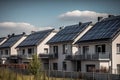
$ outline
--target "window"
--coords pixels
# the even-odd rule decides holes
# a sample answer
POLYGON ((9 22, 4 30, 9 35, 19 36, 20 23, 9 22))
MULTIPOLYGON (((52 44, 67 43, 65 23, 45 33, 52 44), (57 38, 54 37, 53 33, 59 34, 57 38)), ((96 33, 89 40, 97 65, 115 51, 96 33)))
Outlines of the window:
POLYGON ((117 53, 120 54, 120 44, 117 44, 117 53))
POLYGON ((48 48, 44 48, 44 53, 47 54, 48 54, 48 48))
POLYGON ((58 64, 57 63, 53 63, 53 70, 58 70, 58 64))
POLYGON ((97 53, 105 53, 106 49, 105 48, 105 44, 101 45, 96 45, 96 49, 95 49, 97 53))
POLYGON ((3 55, 3 51, 1 49, 0 53, 2 53, 0 55, 3 55))
POLYGON ((8 50, 5 50, 5 55, 8 55, 8 50))
POLYGON ((117 64, 117 73, 120 74, 120 64, 117 64))
POLYGON ((25 49, 22 49, 22 53, 24 56, 25 52, 25 49))
POLYGON ((53 52, 56 58, 57 56, 58 58, 58 46, 53 46, 53 52))
POLYGON ((95 69, 95 65, 86 65, 86 71, 89 72, 93 72, 95 69))
POLYGON ((66 70, 67 66, 66 62, 63 62, 63 70, 66 70))
POLYGON ((28 48, 28 54, 33 54, 34 52, 34 48, 28 48))
POLYGON ((44 63, 44 68, 45 70, 49 70, 49 63, 44 63))
POLYGON ((58 54, 58 46, 53 46, 53 53, 58 54))
POLYGON ((67 54, 68 50, 68 48, 67 44, 63 44, 63 54, 67 54))
POLYGON ((83 52, 84 54, 88 54, 89 52, 89 46, 83 46, 83 52))

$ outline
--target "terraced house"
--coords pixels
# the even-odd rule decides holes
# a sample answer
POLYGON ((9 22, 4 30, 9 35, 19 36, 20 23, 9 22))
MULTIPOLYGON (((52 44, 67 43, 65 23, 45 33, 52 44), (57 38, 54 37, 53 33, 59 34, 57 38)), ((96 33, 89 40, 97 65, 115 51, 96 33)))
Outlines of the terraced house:
MULTIPOLYGON (((70 55, 74 54, 78 54, 78 49, 74 44, 77 40, 85 34, 92 26, 91 27, 91 22, 86 22, 88 23, 81 23, 74 25, 67 26, 61 30, 52 38, 46 43, 49 44, 50 48, 50 52, 47 58, 48 58, 49 62, 50 63, 43 63, 45 64, 49 64, 49 68, 49 69, 54 70, 59 70, 72 71, 79 70, 79 66, 78 68, 79 65, 80 67, 79 62, 77 62, 78 66, 73 65, 77 63, 73 61, 74 62, 68 61, 66 60, 66 56, 72 54, 70 55), (75 68, 77 69, 74 69, 75 68)), ((41 56, 42 59, 44 59, 46 58, 41 56)), ((47 66, 48 66, 48 65, 44 65, 47 66)))
POLYGON ((69 55, 71 62, 76 61, 76 60, 80 61, 80 63, 81 67, 80 67, 82 72, 89 72, 95 70, 95 71, 104 70, 110 72, 114 74, 115 73, 120 73, 120 16, 111 16, 113 17, 109 17, 102 20, 98 22, 82 37, 78 40, 76 44, 78 45, 78 51, 79 49, 78 53, 80 54, 74 55, 69 55))
POLYGON ((18 53, 20 60, 19 58, 19 63, 29 63, 30 61, 31 58, 32 60, 32 55, 35 54, 39 55, 40 54, 48 54, 49 52, 49 46, 47 45, 46 44, 47 41, 57 33, 57 31, 53 29, 48 29, 50 30, 46 30, 30 33, 32 34, 28 35, 29 36, 16 47, 18 49, 18 53))
POLYGON ((17 51, 16 46, 17 48, 18 44, 22 42, 26 37, 25 33, 23 31, 23 34, 15 35, 16 34, 8 35, 8 36, 7 40, 2 44, 0 46, 0 54, 1 62, 2 64, 6 63, 10 61, 10 62, 14 61, 13 62, 17 63, 17 60, 19 59, 15 58, 16 59, 6 60, 9 58, 10 59, 11 56, 17 56, 17 51))

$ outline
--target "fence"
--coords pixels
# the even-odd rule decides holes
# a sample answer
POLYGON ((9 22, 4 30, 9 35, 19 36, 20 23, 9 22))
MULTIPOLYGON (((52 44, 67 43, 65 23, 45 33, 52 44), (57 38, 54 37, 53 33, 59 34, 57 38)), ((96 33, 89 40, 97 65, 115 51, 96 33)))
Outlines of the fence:
POLYGON ((80 72, 75 72, 59 71, 40 71, 40 72, 42 76, 43 77, 38 78, 40 79, 35 79, 32 77, 34 76, 28 73, 30 72, 26 69, 25 68, 11 67, 7 68, 9 67, 4 67, 0 68, 0 80, 116 80, 120 80, 120 75, 116 74, 102 73, 98 72, 100 73, 96 72, 90 72, 86 73, 80 72))

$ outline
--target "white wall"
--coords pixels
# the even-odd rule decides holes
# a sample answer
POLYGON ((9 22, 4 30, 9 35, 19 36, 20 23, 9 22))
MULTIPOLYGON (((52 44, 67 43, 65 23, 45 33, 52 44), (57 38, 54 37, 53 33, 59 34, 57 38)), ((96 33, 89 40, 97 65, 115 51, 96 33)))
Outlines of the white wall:
POLYGON ((112 71, 113 73, 117 73, 117 64, 120 64, 120 54, 117 54, 117 46, 115 45, 120 44, 120 34, 112 43, 112 71))

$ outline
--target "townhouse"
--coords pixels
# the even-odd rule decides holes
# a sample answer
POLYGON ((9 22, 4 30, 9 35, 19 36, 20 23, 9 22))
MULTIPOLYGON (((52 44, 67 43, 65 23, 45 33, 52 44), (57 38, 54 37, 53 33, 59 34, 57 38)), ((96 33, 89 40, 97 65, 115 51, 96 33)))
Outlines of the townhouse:
MULTIPOLYGON (((77 47, 73 44, 81 37, 92 27, 91 24, 93 23, 89 22, 83 23, 80 22, 79 24, 67 26, 59 31, 56 35, 47 42, 48 45, 49 43, 50 50, 49 55, 45 55, 49 57, 44 58, 46 57, 41 56, 41 59, 47 59, 50 61, 46 63, 43 64, 49 64, 44 66, 48 66, 50 70, 62 70, 71 71, 75 71, 73 70, 75 66, 74 64, 76 63, 74 62, 64 60, 66 59, 66 55, 71 54, 77 54, 78 52, 78 51, 77 47)), ((79 66, 77 69, 78 71, 79 66)), ((79 64, 78 62, 77 64, 79 64)))
POLYGON ((115 73, 120 73, 120 16, 111 16, 113 17, 109 17, 102 20, 98 22, 84 35, 75 43, 78 45, 78 53, 80 53, 75 55, 73 54, 68 56, 69 58, 69 60, 76 61, 74 60, 79 60, 80 62, 81 67, 80 67, 82 72, 90 72, 94 70, 95 71, 104 71, 109 72, 114 74, 115 73))
POLYGON ((57 33, 57 31, 53 29, 47 29, 49 30, 37 31, 39 32, 34 32, 29 35, 28 36, 25 40, 20 43, 16 48, 18 49, 19 63, 29 63, 32 58, 33 53, 34 54, 37 54, 39 57, 39 54, 48 54, 49 52, 49 46, 47 45, 46 44, 47 41, 57 33))
POLYGON ((0 59, 1 57, 0 61, 2 64, 7 63, 10 61, 12 63, 13 62, 17 63, 17 58, 13 59, 14 60, 10 59, 11 56, 17 56, 17 48, 16 50, 17 45, 23 41, 26 37, 25 33, 23 31, 23 34, 16 35, 13 33, 12 35, 8 35, 8 37, 6 41, 2 44, 0 46, 0 59), (9 58, 10 60, 7 59, 9 58))

